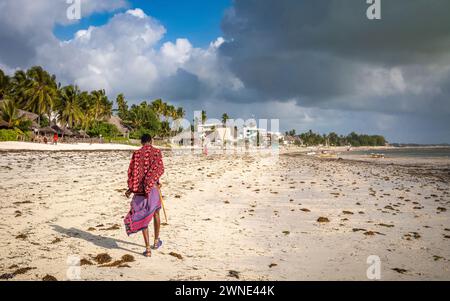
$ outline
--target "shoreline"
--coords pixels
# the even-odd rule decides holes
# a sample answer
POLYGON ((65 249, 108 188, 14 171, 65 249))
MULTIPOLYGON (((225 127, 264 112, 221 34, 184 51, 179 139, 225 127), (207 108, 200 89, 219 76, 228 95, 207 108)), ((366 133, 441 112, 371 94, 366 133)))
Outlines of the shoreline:
POLYGON ((25 151, 56 151, 54 152, 63 151, 84 151, 119 150, 135 150, 139 147, 123 144, 111 144, 107 143, 101 144, 77 143, 78 144, 59 143, 55 145, 49 143, 45 144, 30 142, 24 142, 9 141, 5 142, 0 142, 0 152, 25 151))
MULTIPOLYGON (((401 150, 406 149, 430 149, 449 148, 444 146, 426 147, 395 147, 391 146, 375 147, 355 147, 348 151, 346 147, 281 147, 277 155, 300 156, 315 158, 322 160, 334 160, 354 162, 364 162, 372 164, 404 166, 421 168, 424 167, 431 167, 441 169, 446 169, 450 168, 450 158, 446 157, 406 156, 387 156, 383 158, 373 158, 366 154, 362 154, 357 152, 366 151, 401 150), (325 150, 325 155, 320 152, 325 150)), ((50 153, 89 152, 132 152, 141 146, 107 143, 100 144, 78 143, 74 144, 60 143, 56 145, 27 142, 0 142, 0 154, 11 153, 31 153, 35 152, 50 153)), ((223 150, 219 147, 215 148, 210 147, 208 157, 214 156, 245 155, 254 156, 271 154, 271 149, 260 149, 252 148, 248 150, 241 148, 237 148, 235 153, 232 148, 223 150)), ((166 154, 170 153, 175 156, 202 155, 202 148, 168 147, 163 147, 155 146, 166 154)))
MULTIPOLYGON (((138 148, 138 146, 128 145, 130 144, 107 143, 107 142, 101 144, 99 143, 59 143, 56 145, 51 144, 50 142, 46 144, 33 142, 11 141, 0 141, 0 151, 17 150, 67 150, 79 150, 81 145, 83 150, 121 149, 128 148, 138 148)), ((406 149, 442 149, 450 148, 450 146, 442 145, 418 146, 393 146, 389 145, 383 146, 354 146, 350 147, 350 151, 348 146, 286 146, 282 145, 280 149, 283 152, 297 152, 322 151, 346 152, 363 151, 371 151, 369 150, 377 151, 399 149, 397 150, 406 149)), ((222 149, 219 147, 210 147, 210 149, 222 149)), ((174 147, 174 149, 182 149, 185 147, 174 147)))

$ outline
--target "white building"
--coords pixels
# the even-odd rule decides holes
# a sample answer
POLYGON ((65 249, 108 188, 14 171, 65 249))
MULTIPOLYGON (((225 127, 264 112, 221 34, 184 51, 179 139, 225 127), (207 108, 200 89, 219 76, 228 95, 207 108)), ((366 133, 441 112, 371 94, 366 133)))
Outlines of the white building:
POLYGON ((218 145, 222 146, 225 143, 232 143, 237 142, 238 139, 235 139, 234 128, 229 127, 225 127, 222 123, 210 123, 208 124, 199 124, 197 127, 197 131, 199 135, 200 139, 204 139, 209 143, 213 145, 218 145))

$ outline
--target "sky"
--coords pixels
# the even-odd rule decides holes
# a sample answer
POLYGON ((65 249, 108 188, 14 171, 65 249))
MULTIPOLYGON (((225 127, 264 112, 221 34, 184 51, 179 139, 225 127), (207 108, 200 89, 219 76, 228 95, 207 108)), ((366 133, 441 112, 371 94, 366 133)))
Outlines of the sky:
MULTIPOLYGON (((222 35, 220 25, 225 9, 230 8, 233 0, 214 0, 210 1, 204 0, 176 1, 158 0, 135 0, 127 2, 130 4, 114 12, 123 12, 131 8, 140 8, 147 14, 157 19, 163 24, 167 31, 161 42, 173 41, 179 38, 187 38, 191 43, 197 47, 207 47, 211 41, 222 35)), ((62 40, 70 40, 76 32, 91 25, 96 26, 105 25, 114 13, 108 12, 99 12, 86 17, 74 24, 68 25, 56 25, 54 30, 55 36, 62 40)))
POLYGON ((81 0, 81 20, 68 20, 66 12, 69 5, 65 0, 0 0, 0 68, 10 75, 16 70, 39 64, 56 76, 63 85, 74 84, 85 90, 104 89, 112 100, 120 93, 124 93, 129 104, 161 97, 165 100, 185 108, 189 119, 195 110, 206 109, 209 118, 219 118, 224 112, 236 119, 263 118, 280 120, 281 131, 294 129, 298 132, 312 130, 323 133, 333 131, 343 135, 353 131, 370 134, 383 134, 390 142, 413 143, 450 143, 450 1, 444 0, 381 0, 381 20, 369 20, 366 15, 368 5, 365 0, 130 0, 81 0))

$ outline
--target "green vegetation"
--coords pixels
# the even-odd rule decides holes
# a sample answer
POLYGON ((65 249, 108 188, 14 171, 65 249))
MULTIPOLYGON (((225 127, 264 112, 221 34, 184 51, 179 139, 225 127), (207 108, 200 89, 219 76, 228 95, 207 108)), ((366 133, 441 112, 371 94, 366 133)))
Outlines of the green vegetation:
POLYGON ((333 132, 326 134, 320 135, 322 134, 314 133, 311 129, 307 132, 296 135, 296 130, 292 130, 285 133, 286 135, 301 138, 296 144, 302 144, 306 146, 324 145, 337 146, 382 146, 386 145, 387 141, 383 136, 377 135, 372 135, 358 134, 354 132, 351 133, 346 136, 340 135, 333 132))
POLYGON ((0 141, 15 141, 19 140, 24 141, 29 141, 31 140, 32 132, 30 131, 23 131, 19 129, 0 129, 0 141))
POLYGON ((222 124, 225 126, 227 122, 230 118, 228 114, 226 113, 225 112, 222 116, 222 124))
POLYGON ((8 99, 3 101, 0 106, 1 113, 0 116, 0 120, 1 120, 6 124, 8 128, 17 129, 21 130, 22 131, 26 131, 31 125, 31 121, 27 120, 23 116, 19 116, 19 114, 18 110, 13 101, 8 99))
POLYGON ((83 113, 81 108, 81 104, 79 98, 80 92, 77 87, 68 86, 60 89, 59 97, 56 103, 55 108, 58 113, 58 120, 61 124, 65 124, 69 127, 74 127, 77 121, 81 121, 83 118, 83 113))
POLYGON ((107 123, 103 121, 99 121, 94 124, 87 130, 87 134, 92 137, 101 137, 99 136, 105 137, 109 137, 111 138, 116 137, 120 135, 120 133, 116 126, 112 124, 107 123))
POLYGON ((0 129, 0 141, 16 141, 18 137, 18 133, 14 130, 10 129, 0 129))
MULTIPOLYGON (((39 115, 45 114, 47 116, 51 116, 51 113, 55 105, 55 102, 58 96, 58 89, 54 74, 53 77, 41 67, 31 67, 26 73, 26 81, 24 86, 19 88, 24 95, 26 100, 23 109, 24 109, 39 115)), ((13 96, 11 99, 15 99, 13 96)))
MULTIPOLYGON (((10 139, 14 140, 18 138, 17 132, 23 133, 29 130, 32 125, 30 120, 21 116, 19 109, 37 114, 37 126, 41 128, 58 123, 64 129, 82 130, 92 137, 97 137, 101 136, 110 141, 127 141, 128 138, 121 139, 122 134, 115 124, 108 123, 113 111, 113 102, 108 99, 105 90, 81 91, 77 86, 71 85, 62 87, 56 80, 55 76, 50 74, 41 67, 35 66, 26 71, 18 70, 13 76, 9 77, 0 69, 0 99, 2 103, 0 107, 0 124, 10 130, 2 133, 2 139, 10 139)), ((119 94, 116 99, 117 105, 117 115, 122 121, 122 125, 128 128, 130 138, 139 138, 143 133, 147 133, 164 138, 175 134, 181 130, 172 131, 169 123, 185 117, 185 110, 180 107, 176 108, 160 99, 155 100, 150 103, 144 101, 137 105, 129 107, 123 94, 119 94)))

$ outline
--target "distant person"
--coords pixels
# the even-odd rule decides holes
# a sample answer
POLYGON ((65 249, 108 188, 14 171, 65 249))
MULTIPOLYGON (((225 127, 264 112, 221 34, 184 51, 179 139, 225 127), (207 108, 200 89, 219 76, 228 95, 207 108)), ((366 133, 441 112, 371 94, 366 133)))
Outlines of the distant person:
POLYGON ((56 133, 54 133, 53 138, 53 144, 56 145, 57 145, 58 141, 58 134, 56 133))
POLYGON ((48 142, 48 140, 46 136, 44 136, 43 140, 46 145, 48 142))
POLYGON ((131 203, 131 208, 124 220, 126 231, 128 235, 142 231, 146 248, 143 255, 147 257, 151 257, 151 249, 157 249, 163 244, 159 237, 160 225, 160 216, 159 211, 161 208, 161 202, 159 190, 161 186, 159 180, 164 172, 164 168, 161 151, 151 145, 152 141, 152 137, 145 133, 141 138, 142 148, 134 152, 132 156, 128 171, 128 189, 125 194, 128 199, 132 193, 134 194, 131 203), (154 243, 152 248, 149 243, 149 237, 148 226, 153 217, 154 223, 154 243))

